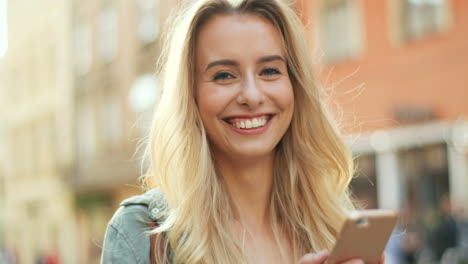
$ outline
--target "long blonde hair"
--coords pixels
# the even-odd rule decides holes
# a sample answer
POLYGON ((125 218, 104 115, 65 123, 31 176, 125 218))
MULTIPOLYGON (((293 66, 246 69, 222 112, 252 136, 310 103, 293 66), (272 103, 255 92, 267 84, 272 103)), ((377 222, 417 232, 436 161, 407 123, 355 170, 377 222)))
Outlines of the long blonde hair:
MULTIPOLYGON (((162 243, 169 243, 174 253, 174 263, 247 263, 239 240, 232 231, 233 208, 221 177, 218 173, 214 164, 207 136, 202 123, 194 97, 194 77, 196 37, 203 24, 216 14, 252 14, 264 17, 274 24, 282 35, 285 46, 289 72, 295 96, 295 108, 290 126, 277 147, 271 201, 271 219, 276 241, 283 256, 285 251, 280 245, 278 225, 284 231, 290 240, 294 258, 287 262, 295 262, 305 253, 331 248, 344 218, 346 209, 353 207, 346 189, 354 171, 352 155, 340 137, 334 121, 327 112, 313 76, 313 66, 301 23, 291 5, 281 0, 191 0, 182 3, 163 44, 163 56, 161 61, 162 93, 155 112, 147 151, 151 162, 148 172, 143 178, 150 188, 159 187, 164 193, 170 209, 168 217, 153 233, 166 232, 167 242, 158 238, 156 248, 162 243)), ((158 254, 159 263, 165 263, 166 254, 158 254)))

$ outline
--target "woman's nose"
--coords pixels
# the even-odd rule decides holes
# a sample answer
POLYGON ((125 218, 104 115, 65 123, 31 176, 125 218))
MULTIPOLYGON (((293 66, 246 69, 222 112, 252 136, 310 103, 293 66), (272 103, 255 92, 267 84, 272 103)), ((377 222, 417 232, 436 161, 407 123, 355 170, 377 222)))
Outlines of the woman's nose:
POLYGON ((247 107, 250 109, 254 109, 259 106, 263 104, 265 99, 265 96, 258 85, 257 80, 253 77, 249 77, 251 78, 245 78, 241 83, 241 85, 239 93, 237 98, 237 102, 242 105, 247 107))

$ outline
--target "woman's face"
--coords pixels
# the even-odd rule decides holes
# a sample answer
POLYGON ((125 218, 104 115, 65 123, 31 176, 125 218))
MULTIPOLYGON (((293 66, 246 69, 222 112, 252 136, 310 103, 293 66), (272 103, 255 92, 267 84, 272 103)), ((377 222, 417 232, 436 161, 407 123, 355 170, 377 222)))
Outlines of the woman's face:
POLYGON ((196 99, 203 123, 212 146, 215 156, 224 155, 230 158, 252 158, 270 155, 290 125, 294 107, 294 96, 291 82, 288 75, 286 58, 280 32, 266 19, 253 15, 217 15, 210 19, 201 29, 198 35, 196 46, 196 99))

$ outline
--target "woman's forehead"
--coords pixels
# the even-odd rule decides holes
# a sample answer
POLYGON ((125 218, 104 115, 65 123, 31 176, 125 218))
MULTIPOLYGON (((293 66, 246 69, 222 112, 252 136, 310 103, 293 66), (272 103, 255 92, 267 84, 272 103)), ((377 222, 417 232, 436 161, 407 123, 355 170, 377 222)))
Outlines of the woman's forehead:
POLYGON ((202 27, 197 37, 196 53, 197 61, 202 61, 227 57, 251 58, 260 56, 279 55, 284 57, 284 50, 282 38, 278 29, 268 20, 258 15, 244 14, 230 14, 228 15, 216 15, 207 21, 202 27))

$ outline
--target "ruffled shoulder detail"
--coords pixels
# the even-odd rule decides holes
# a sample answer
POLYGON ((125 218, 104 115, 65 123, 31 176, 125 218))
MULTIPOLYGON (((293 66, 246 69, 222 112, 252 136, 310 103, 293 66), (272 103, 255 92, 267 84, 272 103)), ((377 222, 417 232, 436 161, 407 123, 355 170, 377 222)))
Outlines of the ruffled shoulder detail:
POLYGON ((148 214, 151 219, 158 222, 162 222, 166 219, 169 212, 169 208, 163 192, 159 189, 154 188, 156 189, 152 189, 141 195, 133 196, 123 201, 120 205, 125 207, 133 205, 142 205, 148 207, 148 214))

